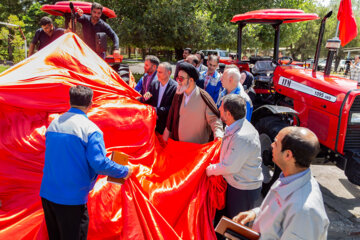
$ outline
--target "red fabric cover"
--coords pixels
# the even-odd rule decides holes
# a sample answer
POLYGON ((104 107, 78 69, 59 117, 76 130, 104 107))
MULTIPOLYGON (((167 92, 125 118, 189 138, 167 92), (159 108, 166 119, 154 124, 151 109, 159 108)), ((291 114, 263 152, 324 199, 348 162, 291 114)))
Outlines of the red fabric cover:
POLYGON ((357 36, 358 32, 357 26, 354 15, 352 11, 352 9, 351 0, 341 0, 338 13, 337 18, 340 22, 339 29, 339 38, 341 41, 341 46, 344 46, 343 47, 347 44, 353 39, 357 36))
POLYGON ((43 169, 45 146, 45 132, 53 117, 70 109, 68 91, 71 86, 80 84, 91 87, 94 91, 93 108, 88 114, 89 118, 98 125, 103 132, 108 153, 114 150, 121 151, 129 155, 130 163, 136 168, 132 177, 122 186, 106 182, 104 175, 99 177, 94 189, 90 192, 88 206, 90 219, 88 239, 215 239, 212 223, 216 207, 221 208, 224 204, 224 196, 226 185, 222 177, 206 177, 205 168, 209 163, 218 161, 221 141, 217 141, 203 145, 171 141, 166 146, 154 132, 156 117, 153 108, 134 100, 139 94, 125 84, 115 72, 75 34, 67 33, 40 51, 0 75, 0 239, 47 239, 47 235, 39 193, 43 169))

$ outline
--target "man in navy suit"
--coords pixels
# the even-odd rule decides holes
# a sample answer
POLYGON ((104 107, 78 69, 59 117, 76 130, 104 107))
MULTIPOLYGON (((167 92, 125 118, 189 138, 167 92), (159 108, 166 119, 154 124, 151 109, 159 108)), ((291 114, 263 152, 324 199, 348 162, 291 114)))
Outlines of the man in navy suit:
POLYGON ((166 124, 167 118, 169 111, 177 86, 177 82, 170 78, 172 71, 171 65, 167 62, 163 62, 158 66, 157 71, 157 76, 158 80, 153 81, 150 86, 149 91, 145 93, 143 97, 144 97, 145 103, 152 105, 155 109, 157 113, 157 118, 156 129, 155 129, 158 133, 163 134, 166 124))

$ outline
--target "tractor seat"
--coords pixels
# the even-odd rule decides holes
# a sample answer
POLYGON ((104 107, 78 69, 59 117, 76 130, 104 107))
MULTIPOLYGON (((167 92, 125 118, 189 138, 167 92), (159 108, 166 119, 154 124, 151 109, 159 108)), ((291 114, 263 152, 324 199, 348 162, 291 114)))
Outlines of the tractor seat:
POLYGON ((275 69, 275 67, 272 62, 273 61, 267 60, 263 61, 257 61, 252 69, 252 73, 255 74, 267 74, 265 75, 272 73, 275 69))
POLYGON ((252 73, 254 74, 255 81, 258 81, 267 83, 271 83, 272 79, 272 73, 274 72, 275 68, 275 67, 272 62, 273 61, 266 60, 264 61, 257 61, 252 69, 252 73))

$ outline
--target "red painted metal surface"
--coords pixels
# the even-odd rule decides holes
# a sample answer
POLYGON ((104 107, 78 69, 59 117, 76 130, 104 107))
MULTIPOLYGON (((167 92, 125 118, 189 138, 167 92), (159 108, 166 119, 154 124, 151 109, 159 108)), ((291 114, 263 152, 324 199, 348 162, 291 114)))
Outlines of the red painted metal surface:
POLYGON ((318 15, 313 13, 306 13, 302 10, 290 9, 266 9, 262 10, 252 11, 242 14, 235 15, 231 21, 237 23, 235 22, 243 21, 247 23, 269 23, 275 21, 282 21, 282 23, 288 23, 306 21, 319 19, 318 15))
MULTIPOLYGON (((66 13, 71 13, 71 10, 69 6, 70 1, 59 1, 61 2, 57 2, 53 5, 42 5, 41 10, 55 16, 62 16, 66 13)), ((92 3, 88 2, 84 2, 74 1, 72 2, 75 8, 79 7, 83 10, 85 14, 90 14, 91 12, 91 7, 92 3)), ((103 7, 103 15, 104 15, 109 18, 115 18, 116 16, 115 12, 109 8, 103 7)))
POLYGON ((326 76, 318 71, 314 77, 310 69, 301 69, 290 66, 282 66, 276 68, 273 79, 276 92, 293 99, 294 109, 299 113, 299 117, 301 122, 301 126, 307 127, 316 133, 321 143, 334 151, 339 118, 342 114, 342 120, 340 124, 340 132, 338 145, 336 149, 339 152, 343 154, 343 149, 344 145, 346 128, 349 115, 349 111, 355 99, 359 92, 352 92, 345 104, 342 113, 340 110, 346 94, 349 91, 358 88, 356 81, 350 80, 335 76, 326 76), (294 81, 317 91, 325 93, 335 97, 336 101, 332 102, 310 94, 296 90, 287 86, 283 86, 280 82, 282 77, 294 81))
POLYGON ((230 65, 233 64, 237 66, 241 72, 244 71, 250 71, 249 64, 246 62, 237 62, 237 60, 220 59, 219 62, 220 63, 222 63, 226 65, 230 65))

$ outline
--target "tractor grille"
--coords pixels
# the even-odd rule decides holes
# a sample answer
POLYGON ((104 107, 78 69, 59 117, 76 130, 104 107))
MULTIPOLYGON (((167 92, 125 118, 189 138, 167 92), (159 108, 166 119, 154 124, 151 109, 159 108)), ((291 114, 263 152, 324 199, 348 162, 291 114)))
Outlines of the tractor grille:
MULTIPOLYGON (((348 123, 345 141, 344 148, 344 150, 359 150, 360 148, 360 124, 354 125, 349 124, 350 120, 348 122, 348 123)), ((360 112, 360 96, 356 96, 355 100, 350 110, 349 118, 350 118, 352 112, 360 112)))

